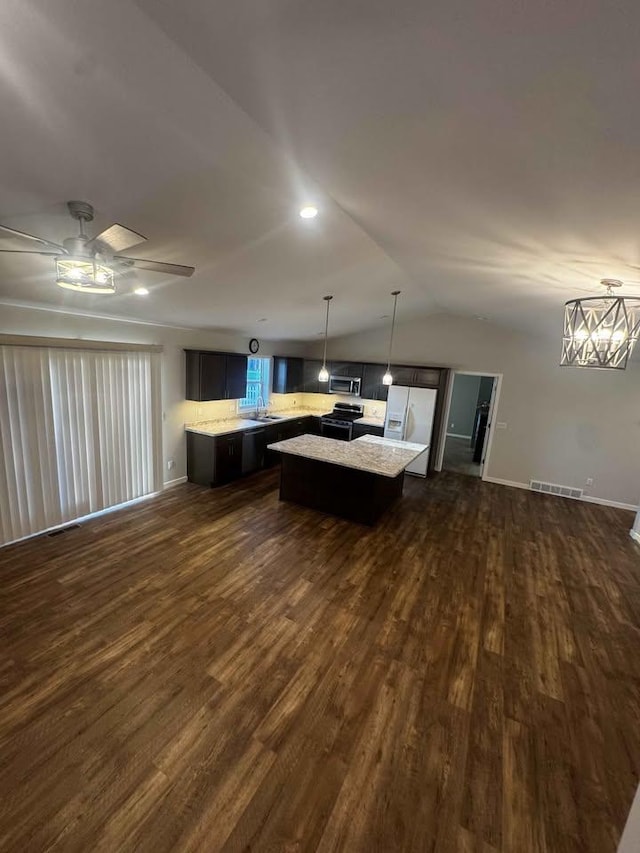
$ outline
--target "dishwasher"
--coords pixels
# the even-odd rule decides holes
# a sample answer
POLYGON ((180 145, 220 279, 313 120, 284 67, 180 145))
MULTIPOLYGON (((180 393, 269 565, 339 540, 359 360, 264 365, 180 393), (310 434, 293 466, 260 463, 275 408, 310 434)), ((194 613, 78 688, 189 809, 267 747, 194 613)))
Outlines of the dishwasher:
POLYGON ((243 433, 242 453, 242 473, 246 474, 263 468, 266 444, 266 432, 265 428, 258 428, 247 431, 243 433))

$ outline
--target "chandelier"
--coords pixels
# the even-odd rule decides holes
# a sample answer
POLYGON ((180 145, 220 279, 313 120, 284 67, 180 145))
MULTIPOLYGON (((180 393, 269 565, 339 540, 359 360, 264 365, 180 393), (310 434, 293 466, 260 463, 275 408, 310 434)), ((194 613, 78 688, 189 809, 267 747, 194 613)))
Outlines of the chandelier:
POLYGON ((576 299, 568 301, 565 305, 564 327, 561 366, 569 366, 611 369, 625 369, 629 358, 640 335, 640 297, 623 297, 615 295, 615 288, 622 287, 622 282, 614 279, 603 279, 600 283, 608 289, 603 296, 576 299))

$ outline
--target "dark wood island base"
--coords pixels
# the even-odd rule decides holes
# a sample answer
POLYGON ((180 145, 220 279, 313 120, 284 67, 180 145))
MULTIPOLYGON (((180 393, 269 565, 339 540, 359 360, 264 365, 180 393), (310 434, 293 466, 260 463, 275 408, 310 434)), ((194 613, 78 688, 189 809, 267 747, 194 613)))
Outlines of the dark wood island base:
POLYGON ((372 472, 346 467, 328 462, 291 454, 281 453, 280 499, 322 511, 353 521, 372 526, 389 507, 402 495, 404 480, 404 470, 394 477, 383 476, 372 472))

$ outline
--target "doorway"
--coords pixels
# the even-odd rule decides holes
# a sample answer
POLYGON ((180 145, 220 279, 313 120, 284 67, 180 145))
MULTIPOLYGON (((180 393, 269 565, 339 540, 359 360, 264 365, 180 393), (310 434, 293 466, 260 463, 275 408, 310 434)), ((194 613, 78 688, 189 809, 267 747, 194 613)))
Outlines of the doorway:
POLYGON ((484 464, 488 455, 491 414, 495 401, 498 378, 496 376, 462 372, 454 374, 446 423, 446 431, 442 464, 442 469, 471 476, 482 477, 484 464))

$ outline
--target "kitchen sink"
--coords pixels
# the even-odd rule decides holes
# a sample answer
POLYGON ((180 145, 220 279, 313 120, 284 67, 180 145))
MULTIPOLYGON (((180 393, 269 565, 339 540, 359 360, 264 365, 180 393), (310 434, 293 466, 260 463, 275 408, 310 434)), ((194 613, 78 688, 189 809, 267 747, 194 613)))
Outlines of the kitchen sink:
POLYGON ((251 420, 263 423, 263 422, 267 422, 276 421, 282 419, 282 416, 272 415, 266 415, 268 416, 263 416, 251 418, 251 420))

